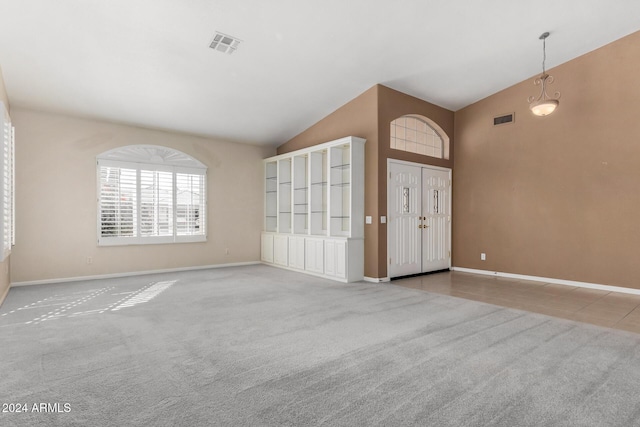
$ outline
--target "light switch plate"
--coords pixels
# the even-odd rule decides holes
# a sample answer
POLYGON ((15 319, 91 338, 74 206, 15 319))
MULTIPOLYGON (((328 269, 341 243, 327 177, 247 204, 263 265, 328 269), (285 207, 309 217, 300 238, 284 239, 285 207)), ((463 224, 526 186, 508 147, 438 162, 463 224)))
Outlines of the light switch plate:
POLYGON ((368 224, 372 224, 372 217, 370 216, 365 216, 365 223, 368 224))
POLYGON ((383 224, 387 222, 387 220, 386 216, 381 216, 380 218, 380 222, 383 224))

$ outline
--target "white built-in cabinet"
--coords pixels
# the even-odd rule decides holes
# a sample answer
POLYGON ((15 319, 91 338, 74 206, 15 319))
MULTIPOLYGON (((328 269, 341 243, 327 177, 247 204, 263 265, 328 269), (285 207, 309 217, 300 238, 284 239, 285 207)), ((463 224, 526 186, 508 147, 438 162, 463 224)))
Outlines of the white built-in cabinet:
POLYGON ((270 158, 264 160, 265 186, 264 230, 261 238, 262 261, 277 266, 301 271, 345 282, 362 280, 364 272, 364 148, 365 140, 357 137, 346 137, 337 140, 270 158))

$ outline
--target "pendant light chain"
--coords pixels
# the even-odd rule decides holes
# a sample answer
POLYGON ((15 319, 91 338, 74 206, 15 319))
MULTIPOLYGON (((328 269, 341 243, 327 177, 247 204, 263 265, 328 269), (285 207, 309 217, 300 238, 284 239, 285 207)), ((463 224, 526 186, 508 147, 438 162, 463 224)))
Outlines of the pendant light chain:
POLYGON ((542 63, 543 75, 546 74, 545 64, 546 60, 546 37, 544 37, 543 40, 543 59, 542 63))

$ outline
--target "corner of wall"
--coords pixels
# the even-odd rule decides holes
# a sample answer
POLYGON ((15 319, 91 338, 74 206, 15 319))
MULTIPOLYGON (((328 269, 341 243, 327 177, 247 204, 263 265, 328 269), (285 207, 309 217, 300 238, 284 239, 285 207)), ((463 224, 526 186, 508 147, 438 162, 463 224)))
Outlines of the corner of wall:
POLYGON ((5 105, 8 111, 10 111, 10 105, 7 93, 1 66, 0 67, 0 101, 2 101, 5 105))
MULTIPOLYGON (((378 190, 378 102, 381 85, 374 85, 298 135, 278 147, 278 154, 284 153, 330 141, 346 136, 356 136, 366 139, 365 150, 365 215, 377 219, 379 215, 378 190)), ((380 278, 378 269, 379 235, 379 224, 377 220, 370 224, 365 224, 365 276, 380 278)))

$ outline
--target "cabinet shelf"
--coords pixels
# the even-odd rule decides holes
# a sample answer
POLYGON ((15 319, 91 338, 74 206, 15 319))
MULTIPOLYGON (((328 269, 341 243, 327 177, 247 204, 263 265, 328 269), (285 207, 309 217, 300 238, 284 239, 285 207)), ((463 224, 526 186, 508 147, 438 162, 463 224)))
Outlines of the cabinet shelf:
POLYGON ((262 260, 273 265, 302 271, 345 282, 362 280, 364 264, 364 140, 356 137, 347 137, 265 159, 265 209, 264 213, 265 231, 262 244, 262 260))
POLYGON ((350 164, 341 164, 337 165, 331 166, 332 169, 348 169, 350 166, 350 164))

